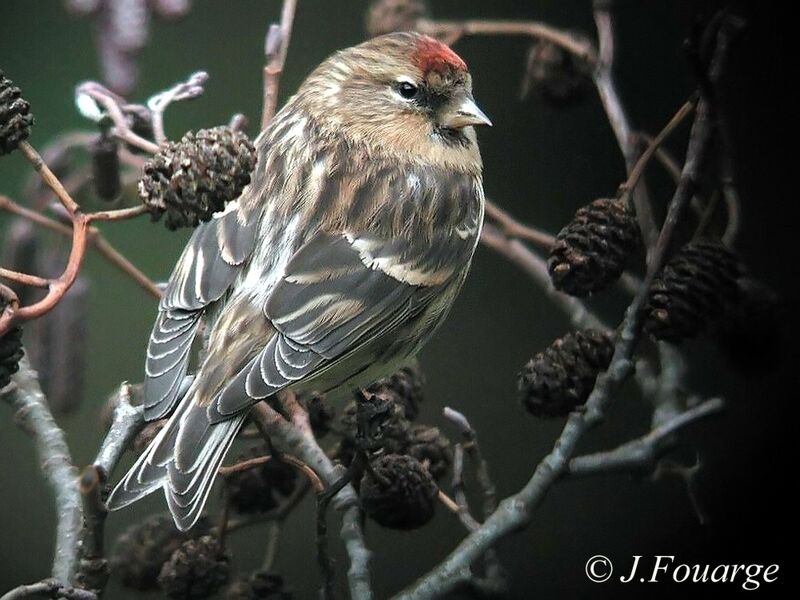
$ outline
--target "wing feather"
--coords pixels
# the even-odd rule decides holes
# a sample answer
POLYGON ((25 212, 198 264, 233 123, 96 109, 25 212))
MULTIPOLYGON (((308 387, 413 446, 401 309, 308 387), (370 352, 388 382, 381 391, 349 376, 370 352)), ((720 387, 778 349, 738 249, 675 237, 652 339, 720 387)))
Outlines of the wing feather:
POLYGON ((423 310, 433 295, 429 287, 409 284, 394 278, 379 268, 374 268, 363 261, 352 236, 318 234, 298 251, 288 264, 285 275, 272 291, 264 312, 276 330, 263 349, 227 385, 209 407, 209 417, 212 422, 224 420, 295 382, 324 372, 372 340, 381 338, 402 324, 407 323, 423 310))
POLYGON ((148 420, 163 418, 173 409, 178 399, 180 384, 187 372, 191 348, 204 309, 224 295, 234 280, 241 266, 253 250, 257 225, 255 215, 243 215, 236 204, 220 216, 200 225, 195 231, 177 264, 159 307, 159 315, 155 322, 148 346, 145 370, 145 413, 148 420))

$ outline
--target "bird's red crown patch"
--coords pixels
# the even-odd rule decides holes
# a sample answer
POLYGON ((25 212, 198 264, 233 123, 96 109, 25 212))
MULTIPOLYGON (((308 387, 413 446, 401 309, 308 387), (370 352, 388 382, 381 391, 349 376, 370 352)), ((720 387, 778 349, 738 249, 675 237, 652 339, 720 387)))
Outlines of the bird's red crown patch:
POLYGON ((423 37, 418 42, 412 58, 414 62, 423 73, 427 73, 431 71, 444 72, 451 69, 458 71, 467 71, 467 65, 452 49, 445 44, 429 37, 423 37))

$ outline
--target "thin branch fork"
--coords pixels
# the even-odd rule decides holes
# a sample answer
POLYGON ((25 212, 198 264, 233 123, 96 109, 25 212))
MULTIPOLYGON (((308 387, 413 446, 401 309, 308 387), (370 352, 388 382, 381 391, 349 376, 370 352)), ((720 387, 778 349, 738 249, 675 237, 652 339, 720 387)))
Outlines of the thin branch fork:
POLYGON ((651 139, 643 153, 640 155, 630 172, 627 180, 620 185, 618 192, 619 198, 627 201, 643 175, 648 164, 655 154, 666 140, 685 119, 692 113, 695 108, 697 103, 697 99, 690 99, 683 104, 659 133, 656 137, 651 139))
POLYGON ((159 150, 159 145, 144 138, 135 133, 131 128, 121 106, 122 99, 98 83, 89 81, 79 85, 76 90, 76 98, 82 113, 86 114, 96 111, 96 106, 89 110, 84 110, 80 100, 85 97, 96 103, 104 109, 114 125, 113 134, 117 139, 150 154, 156 154, 159 150))
MULTIPOLYGON (((155 283, 141 271, 128 259, 112 246, 96 227, 90 227, 88 231, 89 244, 97 250, 102 256, 154 298, 160 299, 161 291, 155 283)), ((31 209, 21 206, 6 196, 0 195, 0 208, 64 236, 72 237, 73 233, 72 228, 31 209)), ((140 207, 92 213, 94 221, 110 221, 127 219, 136 217, 147 212, 146 207, 140 207)), ((4 271, 0 269, 0 276, 4 276, 4 271)), ((8 278, 19 281, 12 276, 8 278)))
MULTIPOLYGON (((275 447, 298 458, 315 471, 321 480, 328 486, 332 486, 341 479, 342 469, 335 466, 319 445, 314 437, 306 427, 297 425, 301 418, 291 414, 292 420, 288 421, 264 402, 259 402, 250 413, 275 447)), ((342 523, 340 533, 350 560, 350 567, 347 574, 351 598, 361 600, 371 600, 373 596, 370 583, 369 568, 370 552, 366 546, 361 525, 361 516, 356 495, 352 485, 345 485, 333 498, 334 507, 342 512, 342 523)))
POLYGON ((726 403, 720 398, 712 398, 678 414, 660 426, 655 428, 642 437, 627 442, 612 450, 585 455, 571 459, 565 474, 571 477, 581 477, 604 474, 614 472, 647 471, 654 469, 657 459, 673 445, 674 434, 695 422, 718 413, 724 409, 726 403))
MULTIPOLYGON (((28 142, 24 141, 18 146, 22 153, 56 195, 67 213, 72 223, 72 244, 68 261, 64 270, 58 278, 48 281, 45 287, 45 280, 5 270, 0 270, 0 276, 28 285, 47 288, 48 292, 44 298, 29 306, 19 307, 9 303, 0 317, 0 336, 4 333, 17 321, 34 319, 47 313, 55 307, 76 280, 83 262, 87 245, 93 234, 91 224, 95 221, 109 221, 124 220, 144 214, 144 207, 84 214, 56 176, 49 168, 35 149, 28 142)), ((117 254, 114 258, 117 265, 132 273, 133 265, 117 254)), ((106 245, 104 249, 111 256, 110 247, 106 245)))

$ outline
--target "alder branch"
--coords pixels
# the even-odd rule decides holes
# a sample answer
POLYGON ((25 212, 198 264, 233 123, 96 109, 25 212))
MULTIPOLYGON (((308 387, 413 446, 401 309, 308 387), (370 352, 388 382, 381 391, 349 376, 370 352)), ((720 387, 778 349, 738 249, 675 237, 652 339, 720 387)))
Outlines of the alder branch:
POLYGON ((463 37, 481 35, 525 36, 550 42, 573 54, 580 59, 593 64, 597 59, 595 50, 592 44, 567 31, 559 29, 545 23, 536 21, 508 21, 480 20, 446 21, 422 19, 416 25, 416 29, 421 32, 443 40, 450 46, 463 37))
POLYGON ((656 137, 651 139, 646 148, 637 159, 630 170, 627 180, 620 185, 618 193, 619 198, 626 201, 639 183, 649 162, 661 146, 675 130, 692 112, 695 108, 697 102, 694 98, 685 102, 678 110, 659 133, 656 137))
POLYGON ((280 24, 271 24, 265 39, 265 55, 266 63, 263 69, 263 106, 261 122, 262 131, 269 125, 276 111, 278 99, 278 92, 280 80, 284 67, 291 36, 297 0, 283 0, 280 24))
POLYGON ((692 408, 678 414, 668 421, 652 430, 644 436, 627 442, 612 450, 580 456, 571 459, 565 473, 571 477, 581 477, 619 472, 649 472, 654 469, 659 458, 672 448, 675 443, 674 434, 691 424, 697 421, 720 412, 725 408, 725 402, 720 398, 713 398, 703 402, 692 408))
MULTIPOLYGON (((598 36, 598 58, 594 74, 594 81, 602 104, 623 156, 628 174, 633 169, 638 157, 638 146, 625 108, 617 90, 613 75, 615 52, 614 23, 610 8, 612 3, 607 0, 595 0, 593 12, 598 36)), ((637 216, 645 245, 649 250, 654 244, 658 234, 658 230, 644 182, 641 182, 633 191, 633 198, 637 216)))
MULTIPOLYGON (((156 284, 107 241, 100 230, 95 227, 90 227, 88 232, 89 243, 102 257, 128 277, 154 298, 160 299, 162 293, 156 284)), ((0 193, 0 208, 50 230, 65 236, 72 237, 72 231, 70 227, 28 208, 22 206, 0 193)), ((143 206, 115 211, 105 211, 94 214, 96 220, 120 220, 124 218, 132 218, 145 213, 147 209, 143 206)))
POLYGON ((517 238, 531 242, 545 251, 550 251, 555 243, 555 237, 551 234, 520 222, 509 213, 487 198, 485 202, 485 216, 494 220, 496 225, 506 237, 517 238))
POLYGON ((36 446, 42 472, 54 491, 57 521, 56 537, 52 577, 63 585, 71 584, 78 562, 78 544, 82 522, 82 503, 77 484, 78 474, 73 462, 64 433, 54 420, 45 397, 40 387, 36 373, 31 367, 26 357, 19 361, 19 370, 12 378, 12 385, 6 387, 0 394, 4 400, 15 409, 18 421, 23 429, 33 437, 36 446))
POLYGON ((601 320, 588 310, 585 304, 576 298, 561 293, 553 288, 546 261, 529 249, 519 240, 506 238, 497 228, 490 224, 485 224, 482 230, 480 241, 483 245, 493 250, 520 268, 543 289, 548 297, 560 308, 565 312, 574 326, 580 328, 597 328, 603 330, 608 330, 601 320))
POLYGON ((145 424, 144 411, 142 406, 134 406, 131 401, 131 385, 124 381, 120 386, 112 415, 112 422, 107 434, 93 462, 93 466, 100 470, 103 478, 109 479, 118 463, 132 441, 145 424))
MULTIPOLYGON (((443 416, 458 428, 462 441, 456 445, 454 459, 454 489, 457 495, 459 509, 466 508, 460 512, 463 521, 470 531, 476 531, 478 523, 470 523, 471 516, 468 508, 461 471, 463 467, 463 455, 465 451, 472 463, 475 474, 475 478, 482 493, 482 518, 487 519, 497 510, 497 491, 489 472, 489 467, 480 450, 477 433, 464 414, 447 406, 443 410, 443 416)), ((507 575, 494 548, 489 548, 484 555, 484 567, 485 573, 483 577, 472 575, 467 585, 488 595, 499 595, 507 591, 509 584, 507 575)))
POLYGON ((151 112, 154 137, 156 142, 159 146, 168 141, 165 131, 164 122, 164 113, 171 103, 196 98, 203 94, 204 90, 203 86, 210 76, 202 70, 192 74, 185 82, 181 82, 164 91, 152 96, 146 103, 151 112))
POLYGON ((55 598, 67 600, 97 600, 97 595, 91 591, 64 585, 55 579, 47 579, 36 583, 21 585, 3 595, 0 600, 19 600, 32 597, 55 598))
POLYGON ((117 139, 127 144, 153 155, 159 151, 159 145, 140 136, 133 131, 123 110, 123 100, 118 96, 97 82, 89 81, 78 85, 75 92, 76 102, 82 114, 94 120, 100 120, 105 116, 96 109, 98 105, 103 109, 114 125, 112 133, 117 139), (84 99, 89 98, 88 104, 84 99))
POLYGON ((452 487, 454 496, 455 510, 449 506, 447 507, 457 515, 464 526, 469 531, 475 531, 480 527, 480 523, 472 516, 466 495, 465 486, 463 478, 464 456, 464 449, 462 444, 459 443, 455 445, 453 453, 452 476, 452 487))
MULTIPOLYGON (((287 420, 264 402, 260 402, 254 408, 251 413, 274 445, 283 452, 293 455, 314 470, 327 487, 334 486, 343 474, 344 468, 335 466, 319 445, 310 430, 287 420)), ((350 560, 350 567, 347 573, 351 597, 355 600, 370 600, 373 596, 370 583, 369 568, 370 552, 366 546, 361 526, 361 517, 356 493, 352 486, 348 484, 341 489, 332 500, 334 507, 342 513, 342 524, 340 533, 350 560)))
MULTIPOLYGON (((86 248, 92 235, 92 222, 97 221, 119 221, 139 216, 145 213, 144 207, 87 213, 82 213, 79 206, 72 198, 61 182, 49 168, 35 149, 27 142, 21 142, 19 147, 23 154, 43 180, 57 196, 72 223, 71 235, 72 241, 68 262, 61 275, 57 278, 46 281, 42 279, 6 270, 0 270, 0 275, 24 284, 47 288, 48 292, 42 299, 31 305, 21 307, 14 304, 7 305, 0 316, 0 335, 6 332, 15 322, 38 318, 53 309, 64 296, 78 277, 85 255, 86 248)), ((144 283, 146 278, 138 273, 133 265, 107 244, 100 244, 107 256, 118 266, 131 274, 138 283, 144 283)), ((16 212, 21 215, 28 215, 31 211, 17 207, 16 212)), ((10 200, 6 200, 5 207, 11 206, 10 200)), ((55 230, 62 231, 60 227, 50 227, 55 230)), ((34 221, 42 223, 42 218, 34 221)))

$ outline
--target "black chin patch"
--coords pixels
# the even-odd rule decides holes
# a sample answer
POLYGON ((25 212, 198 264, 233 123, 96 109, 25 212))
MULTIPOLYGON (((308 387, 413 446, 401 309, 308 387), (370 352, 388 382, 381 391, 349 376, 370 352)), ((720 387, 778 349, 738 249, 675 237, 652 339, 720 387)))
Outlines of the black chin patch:
POLYGON ((438 138, 445 144, 449 146, 457 146, 468 147, 471 143, 469 138, 464 133, 462 129, 451 128, 440 126, 436 126, 434 130, 434 135, 438 138))

